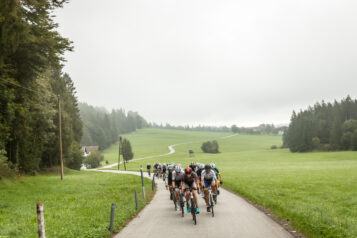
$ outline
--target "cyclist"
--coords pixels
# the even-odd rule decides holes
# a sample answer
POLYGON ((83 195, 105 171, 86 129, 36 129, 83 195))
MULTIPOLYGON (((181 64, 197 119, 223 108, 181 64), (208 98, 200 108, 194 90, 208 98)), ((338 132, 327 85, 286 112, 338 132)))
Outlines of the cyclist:
POLYGON ((172 179, 172 173, 173 173, 175 168, 175 164, 173 163, 169 165, 168 166, 167 179, 168 183, 165 185, 169 187, 170 195, 170 200, 173 200, 173 194, 172 179))
POLYGON ((156 175, 158 178, 158 163, 155 163, 153 167, 154 169, 154 177, 156 175))
POLYGON ((157 168, 159 177, 163 176, 162 175, 162 167, 161 163, 159 163, 157 168))
POLYGON ((172 174, 172 187, 175 191, 176 201, 179 201, 180 199, 180 190, 182 182, 184 175, 184 171, 182 169, 180 164, 178 164, 175 168, 175 169, 172 174))
POLYGON ((216 184, 217 188, 217 193, 219 196, 220 191, 219 193, 219 188, 222 183, 223 183, 222 179, 222 175, 220 173, 218 169, 214 163, 212 163, 210 164, 213 170, 215 171, 217 179, 218 179, 218 177, 220 182, 216 184))
POLYGON ((166 177, 167 167, 165 163, 163 163, 162 168, 163 179, 165 182, 166 177))
POLYGON ((192 189, 192 192, 195 204, 196 204, 196 213, 199 214, 200 212, 199 208, 198 207, 198 202, 196 190, 197 190, 197 183, 198 177, 196 173, 192 171, 193 170, 189 167, 188 166, 185 170, 184 176, 183 179, 183 183, 181 183, 182 192, 186 191, 185 192, 185 195, 187 203, 187 213, 189 213, 191 212, 191 208, 188 202, 189 200, 190 202, 190 189, 192 189))
POLYGON ((191 162, 191 164, 189 166, 192 170, 194 173, 196 170, 196 166, 194 162, 191 162))
POLYGON ((211 208, 209 204, 209 199, 208 195, 209 195, 208 189, 211 185, 213 195, 214 197, 218 195, 216 195, 217 178, 215 173, 209 164, 205 165, 204 169, 201 174, 201 185, 204 189, 205 196, 205 200, 207 207, 207 212, 211 212, 211 208))
MULTIPOLYGON (((204 164, 198 164, 197 166, 197 170, 196 172, 198 176, 199 180, 201 178, 201 174, 204 169, 204 164)), ((198 183, 199 187, 199 188, 202 192, 203 188, 203 186, 202 188, 201 183, 198 183)))
POLYGON ((151 175, 151 165, 149 164, 147 164, 147 171, 150 178, 151 175))

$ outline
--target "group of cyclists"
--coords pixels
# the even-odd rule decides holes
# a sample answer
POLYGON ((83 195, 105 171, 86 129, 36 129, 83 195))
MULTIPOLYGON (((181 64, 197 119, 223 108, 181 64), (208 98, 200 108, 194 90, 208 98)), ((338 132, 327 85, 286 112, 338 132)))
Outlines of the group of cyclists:
MULTIPOLYGON (((198 194, 202 193, 206 203, 207 208, 207 212, 211 212, 212 204, 210 203, 209 194, 211 193, 215 203, 217 203, 217 195, 219 195, 219 186, 223 183, 222 176, 214 163, 207 164, 195 163, 193 162, 184 169, 180 164, 170 163, 172 164, 165 164, 155 163, 153 167, 154 176, 162 177, 165 182, 165 185, 170 193, 170 200, 173 200, 176 211, 180 208, 183 209, 183 197, 185 197, 186 203, 186 209, 187 213, 193 212, 199 215, 200 211, 198 204, 198 194), (191 208, 196 209, 192 212, 191 208)), ((147 165, 148 173, 152 166, 147 165)))

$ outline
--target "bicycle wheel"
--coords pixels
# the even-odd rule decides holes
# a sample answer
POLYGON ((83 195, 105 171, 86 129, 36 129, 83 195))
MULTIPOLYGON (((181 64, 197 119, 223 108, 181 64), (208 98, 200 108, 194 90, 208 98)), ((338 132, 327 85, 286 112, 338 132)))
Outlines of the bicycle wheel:
POLYGON ((173 197, 174 207, 175 205, 175 212, 177 209, 177 201, 176 194, 172 193, 173 197))
POLYGON ((211 209, 212 217, 214 217, 214 205, 212 193, 210 193, 209 200, 211 209))
POLYGON ((182 214, 182 217, 184 217, 184 203, 182 194, 180 194, 180 206, 182 214))
POLYGON ((197 223, 196 216, 196 206, 194 202, 193 198, 191 198, 191 212, 193 219, 194 225, 198 224, 197 223))

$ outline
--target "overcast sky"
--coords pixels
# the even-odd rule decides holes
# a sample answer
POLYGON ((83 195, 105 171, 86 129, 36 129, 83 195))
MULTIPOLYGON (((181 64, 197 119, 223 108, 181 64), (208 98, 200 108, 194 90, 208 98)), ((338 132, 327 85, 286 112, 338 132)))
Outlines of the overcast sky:
POLYGON ((230 125, 234 124, 248 126, 264 123, 287 123, 293 110, 298 110, 323 99, 327 101, 339 100, 348 94, 357 99, 357 0, 156 0, 72 0, 64 8, 56 12, 61 34, 74 42, 74 52, 66 54, 67 60, 65 70, 73 79, 77 88, 79 100, 97 106, 103 106, 110 110, 115 107, 137 111, 150 122, 178 124, 230 125))

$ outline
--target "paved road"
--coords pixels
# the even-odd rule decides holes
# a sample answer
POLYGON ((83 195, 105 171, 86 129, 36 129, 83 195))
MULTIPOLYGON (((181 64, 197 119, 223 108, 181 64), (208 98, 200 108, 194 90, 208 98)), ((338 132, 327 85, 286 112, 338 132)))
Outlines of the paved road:
MULTIPOLYGON (((292 238, 293 236, 270 218, 243 199, 221 188, 221 194, 218 198, 218 203, 215 207, 215 218, 205 211, 204 199, 199 198, 199 205, 201 212, 197 218, 197 226, 193 225, 191 214, 185 213, 185 217, 182 218, 179 211, 174 211, 173 203, 169 199, 169 194, 161 180, 157 180, 158 189, 152 201, 115 237, 118 238, 148 238, 162 236, 176 238, 188 237, 190 235, 199 233, 201 237, 212 237, 235 238, 239 237, 246 238, 292 238)), ((130 172, 102 170, 104 172, 122 173, 140 175, 136 172, 130 172)))

